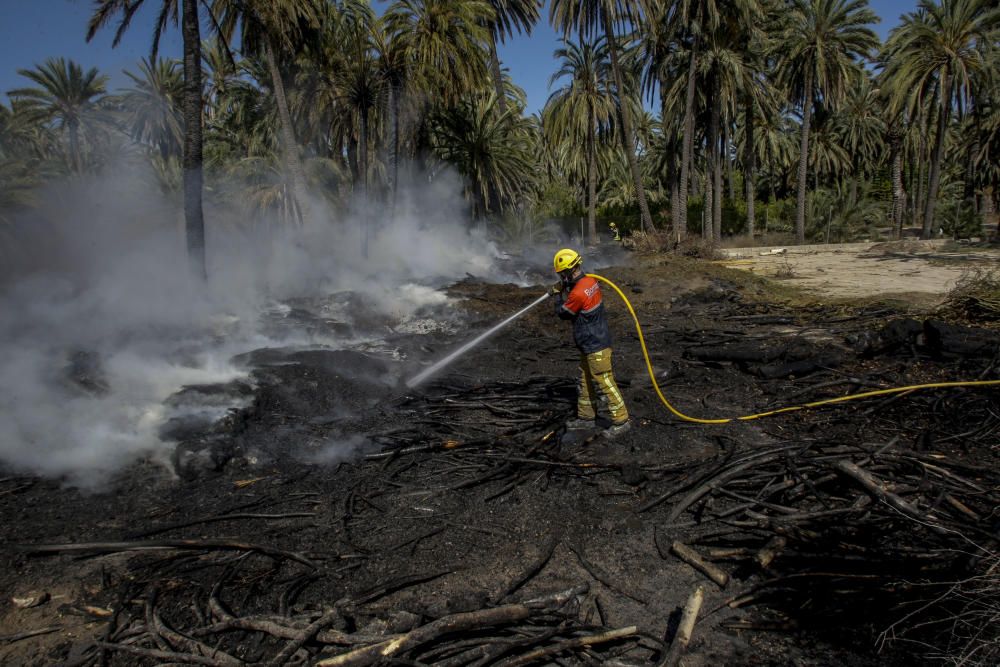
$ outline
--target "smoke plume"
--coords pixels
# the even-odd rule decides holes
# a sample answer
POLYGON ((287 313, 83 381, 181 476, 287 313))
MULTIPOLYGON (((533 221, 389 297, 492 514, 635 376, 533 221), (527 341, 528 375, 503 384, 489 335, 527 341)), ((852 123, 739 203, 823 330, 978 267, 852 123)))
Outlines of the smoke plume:
MULTIPOLYGON (((319 220, 304 228, 248 223, 235 208, 224 209, 205 202, 209 282, 202 285, 188 273, 178 196, 164 197, 142 165, 130 163, 96 177, 80 176, 48 187, 33 210, 16 221, 0 272, 0 465, 11 470, 64 478, 71 484, 94 488, 140 457, 166 462, 172 443, 159 438, 165 423, 194 408, 186 402, 166 400, 185 386, 228 382, 245 377, 246 370, 229 362, 234 355, 265 346, 295 345, 337 347, 350 343, 329 333, 272 324, 290 309, 289 300, 350 292, 354 302, 401 325, 422 326, 413 319, 423 306, 445 304, 448 298, 435 289, 467 273, 487 277, 495 271, 498 252, 482 233, 468 229, 456 179, 439 178, 402 196, 394 218, 359 207, 346 219, 336 217, 319 200, 310 203, 319 220)), ((196 408, 222 413, 240 401, 196 408)), ((332 449, 319 458, 335 460, 332 449)))

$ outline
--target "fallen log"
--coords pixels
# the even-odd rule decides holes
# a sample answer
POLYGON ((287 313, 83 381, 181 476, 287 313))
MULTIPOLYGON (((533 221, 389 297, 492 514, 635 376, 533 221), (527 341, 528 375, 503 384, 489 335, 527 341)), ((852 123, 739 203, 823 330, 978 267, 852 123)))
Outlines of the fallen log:
POLYGON ((767 569, 773 561, 784 549, 787 543, 787 539, 779 535, 773 538, 761 549, 755 554, 754 559, 761 568, 767 569))
POLYGON ((725 588, 728 582, 729 576, 719 568, 703 559, 698 552, 686 545, 678 541, 674 541, 671 546, 672 552, 679 558, 686 563, 704 574, 721 588, 725 588))
POLYGON ((930 517, 905 500, 888 490, 885 483, 852 462, 847 460, 839 460, 834 465, 835 469, 860 485, 864 490, 875 498, 892 507, 906 516, 922 524, 927 525, 937 533, 942 534, 950 532, 939 525, 930 517))
POLYGON ((689 598, 684 608, 680 624, 668 651, 658 667, 676 667, 687 648, 693 633, 693 629, 701 608, 704 596, 703 586, 698 586, 689 598))

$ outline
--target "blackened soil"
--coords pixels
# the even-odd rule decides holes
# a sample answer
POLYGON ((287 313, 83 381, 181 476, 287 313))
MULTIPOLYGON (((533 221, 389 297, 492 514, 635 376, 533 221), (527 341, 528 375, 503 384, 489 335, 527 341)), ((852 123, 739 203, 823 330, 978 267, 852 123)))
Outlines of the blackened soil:
MULTIPOLYGON (((469 313, 468 331, 396 339, 407 360, 360 352, 264 349, 243 356, 255 388, 249 405, 214 423, 182 430, 171 473, 152 461, 135 463, 100 492, 82 492, 53 481, 7 474, 0 483, 0 637, 56 626, 52 633, 0 645, 0 663, 36 665, 96 661, 95 644, 131 622, 142 624, 152 604, 172 628, 198 628, 212 589, 236 614, 283 614, 350 601, 339 630, 372 629, 409 611, 422 621, 587 582, 591 587, 578 612, 595 626, 635 626, 650 639, 624 647, 618 664, 646 664, 660 658, 660 642, 673 636, 680 608, 698 584, 707 594, 685 665, 879 665, 923 662, 921 651, 894 644, 876 652, 876 637, 901 613, 895 599, 863 590, 822 605, 795 586, 761 595, 756 606, 725 605, 787 566, 764 569, 749 561, 718 561, 732 578, 722 589, 668 552, 672 541, 693 542, 714 531, 755 551, 763 542, 760 530, 708 520, 712 506, 670 519, 678 496, 669 495, 714 462, 779 444, 880 443, 996 471, 996 439, 968 433, 1000 411, 996 394, 960 390, 869 401, 721 426, 689 425, 670 416, 653 393, 631 320, 616 296, 606 293, 615 338, 614 363, 635 427, 617 440, 567 433, 562 425, 573 412, 577 358, 565 323, 553 317, 548 302, 459 361, 426 387, 409 391, 401 381, 478 331, 535 299, 539 290, 467 280, 451 288, 469 313), (85 554, 31 554, 29 545, 179 540, 214 541, 201 549, 85 554), (10 598, 33 590, 48 591, 53 599, 36 608, 16 609, 10 598), (223 542, 251 544, 300 556, 316 569, 290 557, 218 546, 223 542)), ((918 326, 904 342, 877 341, 884 324, 898 315, 886 307, 842 308, 772 304, 761 285, 737 283, 685 260, 601 271, 623 288, 641 318, 658 380, 675 406, 698 417, 734 416, 865 388, 939 380, 998 377, 991 353, 958 355, 927 347, 918 326)), ((283 646, 269 638, 248 634, 224 640, 226 649, 251 661, 283 646)), ((787 568, 816 569, 817 559, 789 553, 787 568)), ((110 664, 136 664, 144 658, 114 651, 103 656, 110 664)), ((560 665, 598 661, 568 653, 560 665)), ((996 531, 996 515, 982 517, 985 532, 996 531)))

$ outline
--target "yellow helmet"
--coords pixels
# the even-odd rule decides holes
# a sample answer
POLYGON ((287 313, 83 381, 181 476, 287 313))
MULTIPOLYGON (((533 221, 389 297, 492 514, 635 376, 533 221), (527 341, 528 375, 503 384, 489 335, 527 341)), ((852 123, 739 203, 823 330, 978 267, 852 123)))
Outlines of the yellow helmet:
POLYGON ((612 221, 609 225, 609 227, 613 229, 617 227, 617 225, 613 222, 612 221))
POLYGON ((582 262, 581 256, 575 251, 571 249, 561 249, 555 253, 553 261, 554 268, 557 273, 574 268, 582 262))

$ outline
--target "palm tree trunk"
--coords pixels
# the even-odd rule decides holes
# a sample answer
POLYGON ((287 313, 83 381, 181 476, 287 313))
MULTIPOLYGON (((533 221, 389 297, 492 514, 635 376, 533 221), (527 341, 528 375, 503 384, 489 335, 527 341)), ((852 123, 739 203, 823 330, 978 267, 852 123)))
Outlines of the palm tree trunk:
POLYGON ((675 240, 679 240, 680 234, 678 227, 680 197, 680 192, 678 172, 678 165, 676 157, 677 153, 677 135, 674 133, 668 148, 669 152, 669 156, 667 164, 667 181, 670 194, 671 208, 671 222, 673 229, 673 235, 675 240))
POLYGON ((394 218, 397 202, 397 194, 399 186, 399 164, 400 142, 399 128, 400 106, 400 97, 402 93, 402 86, 395 82, 391 82, 389 87, 390 99, 390 141, 391 148, 390 185, 391 217, 394 218))
POLYGON ((203 280, 207 280, 205 249, 205 235, 202 202, 203 177, 202 170, 202 97, 201 42, 197 0, 183 0, 182 13, 182 28, 184 59, 183 67, 184 71, 183 116, 185 126, 183 152, 185 233, 189 259, 193 273, 203 280))
POLYGON ((754 108, 752 98, 748 97, 745 110, 745 130, 744 173, 747 215, 747 224, 748 234, 752 245, 755 229, 755 193, 754 180, 755 162, 754 139, 753 131, 754 127, 754 108))
POLYGON ((800 149, 800 156, 798 170, 796 209, 796 239, 799 244, 805 244, 805 214, 807 177, 808 171, 808 160, 809 136, 813 95, 813 75, 812 71, 807 71, 804 91, 803 108, 800 149))
POLYGON ((720 141, 721 96, 715 85, 717 79, 713 75, 710 80, 711 101, 710 112, 710 124, 706 147, 707 155, 707 177, 713 194, 710 221, 711 238, 718 243, 721 239, 722 181, 722 173, 720 141))
POLYGON ((367 174, 368 170, 368 128, 367 109, 361 107, 359 114, 359 131, 358 154, 358 182, 363 200, 363 205, 367 205, 367 200, 368 194, 367 190, 368 182, 367 174))
POLYGON ((70 167, 75 173, 79 174, 82 170, 79 142, 79 122, 76 118, 72 118, 67 123, 67 127, 69 136, 70 162, 70 167))
POLYGON ((980 149, 980 142, 981 130, 979 106, 973 98, 970 102, 970 113, 972 117, 972 138, 966 160, 966 166, 964 180, 964 189, 963 196, 973 214, 979 215, 978 199, 976 193, 975 181, 977 160, 980 149))
POLYGON ((686 93, 682 152, 678 210, 679 216, 675 225, 681 235, 685 235, 687 230, 687 202, 690 185, 690 170, 693 148, 694 122, 694 107, 695 93, 698 37, 696 35, 692 41, 686 93))
POLYGON ((715 148, 717 156, 713 178, 714 197, 713 202, 713 240, 718 244, 721 240, 722 212, 723 206, 723 162, 724 158, 721 153, 718 142, 715 148))
POLYGON ((922 233, 922 238, 930 238, 934 220, 935 205, 940 184, 944 140, 947 129, 947 124, 950 114, 950 86, 948 69, 946 66, 942 72, 940 82, 939 91, 941 103, 939 114, 937 135, 931 165, 931 170, 922 233))
POLYGON ((728 196, 731 201, 735 201, 736 197, 734 169, 731 149, 730 132, 730 125, 727 121, 722 124, 722 148, 724 163, 726 168, 726 172, 728 191, 728 196))
POLYGON ((369 213, 368 172, 368 109, 363 104, 360 112, 359 131, 360 135, 359 144, 359 165, 362 200, 362 213, 360 217, 364 227, 362 237, 362 251, 365 258, 369 257, 369 246, 371 234, 371 225, 372 219, 369 213))
POLYGON ((848 193, 848 201, 852 206, 857 203, 859 183, 861 178, 861 168, 860 161, 856 152, 850 156, 851 166, 851 172, 849 176, 848 193))
MULTIPOLYGON (((771 143, 767 141, 767 155, 769 180, 769 195, 768 208, 765 215, 769 216, 770 208, 774 206, 776 199, 775 172, 775 160, 771 143)), ((767 230, 767 216, 765 219, 765 235, 767 230)))
POLYGON ((711 241, 714 236, 712 218, 712 212, 714 209, 714 188, 712 184, 712 174, 710 169, 706 166, 704 181, 704 188, 702 224, 702 238, 706 241, 711 241))
POLYGON ((345 141, 345 155, 350 176, 352 188, 358 183, 360 171, 359 170, 358 150, 359 144, 352 127, 348 132, 345 141))
POLYGON ((496 93, 499 112, 501 116, 507 112, 507 102, 504 89, 501 65, 497 51, 495 37, 491 29, 490 34, 489 47, 491 75, 496 93))
POLYGON ((280 122, 281 146, 284 162, 291 184, 292 193, 295 200, 303 222, 311 222, 311 216, 308 203, 308 198, 305 188, 305 176, 303 166, 298 154, 298 147, 287 101, 282 77, 278 67, 276 53, 271 40, 267 38, 265 49, 265 55, 272 80, 272 85, 280 122))
POLYGON ((635 152, 634 138, 629 110, 625 100, 625 91, 614 32, 608 12, 602 10, 605 34, 609 49, 618 97, 618 105, 622 123, 622 130, 624 147, 633 181, 634 188, 640 211, 640 221, 642 231, 655 231, 649 210, 635 152))
MULTIPOLYGON (((923 223, 926 203, 927 181, 927 166, 930 159, 928 144, 929 125, 931 121, 929 115, 934 109, 921 108, 918 115, 919 121, 918 139, 915 158, 918 167, 914 176, 916 183, 914 190, 916 195, 912 204, 913 213, 912 220, 913 225, 923 228, 923 223)), ((936 99, 939 89, 935 87, 930 99, 936 99)))
POLYGON ((588 211, 588 232, 591 244, 595 246, 598 242, 596 226, 596 144, 593 111, 588 105, 587 165, 588 211))
POLYGON ((903 180, 903 161, 902 136, 900 132, 894 129, 890 133, 889 139, 891 159, 892 199, 891 220, 896 240, 901 238, 906 196, 903 180))
POLYGON ((926 123, 922 122, 920 137, 916 150, 915 160, 918 166, 913 177, 917 180, 914 188, 915 194, 912 204, 912 223, 922 228, 925 201, 926 185, 926 123))

